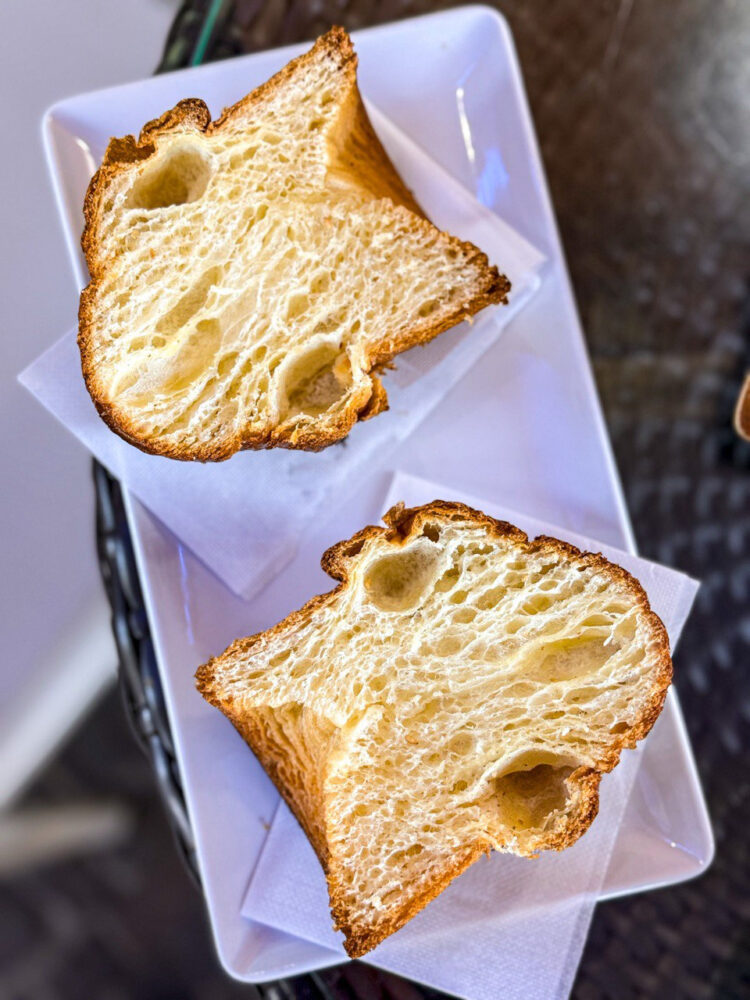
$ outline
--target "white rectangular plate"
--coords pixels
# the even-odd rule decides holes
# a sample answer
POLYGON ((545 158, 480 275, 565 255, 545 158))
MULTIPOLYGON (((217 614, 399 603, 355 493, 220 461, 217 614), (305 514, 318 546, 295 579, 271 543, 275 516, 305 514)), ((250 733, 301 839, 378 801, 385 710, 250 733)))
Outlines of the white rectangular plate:
MULTIPOLYGON (((551 259, 541 291, 505 333, 410 439, 393 454, 392 466, 482 496, 619 547, 633 549, 633 541, 577 317, 511 38, 504 21, 487 7, 466 7, 354 34, 362 93, 469 189, 512 224, 551 259)), ((278 796, 252 755, 218 712, 203 703, 193 687, 194 668, 237 636, 266 627, 331 582, 315 566, 324 547, 381 516, 389 476, 380 473, 364 483, 350 503, 304 539, 294 562, 251 605, 230 594, 162 525, 129 497, 129 514, 218 952, 227 971, 238 979, 258 981, 295 974, 340 960, 337 954, 241 917, 241 902, 278 796)), ((44 123, 45 142, 74 266, 80 278, 79 238, 83 192, 94 167, 87 148, 99 148, 108 135, 134 131, 181 98, 201 95, 215 113, 267 78, 304 46, 230 60, 66 100, 52 108, 44 123)), ((604 883, 606 898, 679 881, 704 871, 714 853, 711 831, 676 696, 672 694, 644 750, 643 761, 604 883)))

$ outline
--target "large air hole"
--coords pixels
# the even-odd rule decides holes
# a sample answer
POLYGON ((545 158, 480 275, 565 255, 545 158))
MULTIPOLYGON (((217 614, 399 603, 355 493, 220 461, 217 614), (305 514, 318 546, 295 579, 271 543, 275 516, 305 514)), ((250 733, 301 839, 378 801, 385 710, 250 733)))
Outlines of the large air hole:
POLYGON ((460 575, 460 571, 458 567, 452 565, 445 572, 437 582, 435 588, 439 593, 447 592, 454 587, 460 575))
POLYGON ((177 303, 158 320, 154 329, 159 333, 170 337, 184 326, 203 308, 212 289, 220 281, 223 272, 221 267, 215 266, 208 269, 198 276, 190 288, 178 299, 177 303))
POLYGON ((421 538, 406 548, 380 557, 372 562, 368 568, 364 580, 365 591, 371 602, 383 611, 405 611, 414 609, 420 604, 438 573, 441 554, 429 540, 421 538))
MULTIPOLYGON (((412 721, 417 724, 430 723, 435 717, 444 707, 442 697, 436 697, 429 700, 422 704, 417 713, 412 717, 412 721)), ((429 759, 432 763, 444 759, 441 753, 433 754, 429 759), (433 761, 432 756, 436 759, 433 761)))
POLYGON ((480 610, 492 610, 498 605, 505 595, 507 591, 501 584, 486 591, 480 595, 476 602, 477 606, 480 610))
POLYGON ((207 319, 199 322, 172 359, 158 391, 167 395, 181 394, 194 384, 214 363, 221 339, 222 332, 219 320, 207 319))
POLYGON ((129 209, 153 210, 195 201, 202 196, 212 175, 212 165, 204 153, 191 144, 174 144, 164 152, 158 154, 146 163, 144 169, 129 193, 126 204, 129 209))
POLYGON ((453 656, 461 650, 462 646, 461 640, 456 636, 444 636, 434 645, 434 653, 439 657, 448 657, 453 656))
POLYGON ((493 788, 501 823, 513 829, 543 829, 549 817, 554 813, 565 808, 568 797, 567 779, 575 769, 575 765, 567 760, 558 760, 554 755, 532 751, 513 762, 513 769, 494 779, 493 788))
POLYGON ((467 756, 475 750, 476 744, 476 739, 472 733, 464 730, 453 735, 446 745, 446 749, 449 754, 454 754, 458 756, 467 756))
POLYGON ((217 368, 218 377, 224 377, 230 373, 234 367, 238 356, 238 352, 231 352, 218 359, 217 368))
POLYGON ((320 341, 290 358, 279 367, 280 407, 283 420, 300 414, 315 416, 326 412, 343 399, 351 385, 351 367, 346 355, 342 354, 338 344, 327 341, 320 341))
POLYGON ((528 667, 523 670, 523 679, 546 684, 552 684, 589 676, 599 671, 619 648, 614 642, 606 643, 605 638, 580 636, 576 638, 564 639, 545 644, 528 667))
POLYGON ((306 293, 296 293, 291 295, 287 303, 287 309, 285 318, 286 322, 290 322, 298 318, 303 314, 310 304, 310 295, 306 293))
POLYGON ((438 305, 438 300, 433 299, 426 302, 419 308, 418 313, 419 317, 424 318, 434 312, 438 305))

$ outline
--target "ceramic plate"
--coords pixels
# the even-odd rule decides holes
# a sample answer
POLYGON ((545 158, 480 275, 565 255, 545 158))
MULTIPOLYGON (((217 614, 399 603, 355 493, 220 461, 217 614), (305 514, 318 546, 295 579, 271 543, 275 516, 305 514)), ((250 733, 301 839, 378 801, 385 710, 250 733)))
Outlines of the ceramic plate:
MULTIPOLYGON (((355 33, 363 94, 482 201, 508 221, 551 259, 540 292, 478 364, 393 456, 393 467, 479 495, 621 548, 633 549, 634 543, 586 353, 510 34, 501 16, 486 7, 467 7, 355 33)), ((338 955, 240 916, 241 902, 278 798, 253 756, 219 713, 202 702, 193 687, 194 667, 238 636, 267 626, 329 583, 316 564, 323 547, 381 516, 389 477, 382 473, 363 483, 353 497, 303 542, 294 563, 249 605, 233 595, 137 502, 128 497, 129 514, 218 952, 227 971, 239 979, 259 981, 292 975, 340 960, 338 955)), ((76 277, 83 284, 86 275, 78 247, 83 193, 96 164, 92 150, 102 150, 109 136, 134 131, 185 96, 203 96, 215 114, 270 76, 305 46, 234 59, 65 100, 52 107, 44 122, 44 139, 76 277)), ((672 694, 645 747, 642 764, 605 880, 605 898, 681 881, 705 870, 714 852, 711 831, 676 695, 672 694)))

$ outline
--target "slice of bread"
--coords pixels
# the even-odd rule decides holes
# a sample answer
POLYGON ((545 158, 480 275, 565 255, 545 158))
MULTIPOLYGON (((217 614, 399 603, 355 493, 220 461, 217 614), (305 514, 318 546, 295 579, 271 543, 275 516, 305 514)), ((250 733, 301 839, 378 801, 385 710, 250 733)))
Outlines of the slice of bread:
POLYGON ((550 537, 529 540, 521 530, 459 504, 436 501, 420 508, 393 507, 385 517, 388 528, 369 527, 326 551, 321 564, 340 584, 262 634, 239 640, 196 672, 198 690, 228 717, 258 757, 303 826, 326 872, 333 916, 351 956, 362 955, 398 929, 481 854, 492 849, 529 857, 544 849, 565 849, 585 832, 597 813, 599 777, 617 764, 621 751, 646 735, 661 710, 672 673, 667 633, 638 582, 619 566, 550 537))
POLYGON ((223 460, 242 448, 285 447, 318 450, 345 437, 356 421, 373 416, 386 407, 387 397, 377 375, 399 353, 426 341, 490 304, 505 302, 510 284, 476 247, 439 231, 427 220, 386 155, 371 126, 356 86, 356 58, 346 31, 334 27, 305 54, 213 121, 203 101, 188 99, 144 127, 139 137, 113 138, 86 195, 83 246, 91 277, 80 302, 79 339, 85 382, 100 413, 113 430, 145 451, 185 460, 223 460))

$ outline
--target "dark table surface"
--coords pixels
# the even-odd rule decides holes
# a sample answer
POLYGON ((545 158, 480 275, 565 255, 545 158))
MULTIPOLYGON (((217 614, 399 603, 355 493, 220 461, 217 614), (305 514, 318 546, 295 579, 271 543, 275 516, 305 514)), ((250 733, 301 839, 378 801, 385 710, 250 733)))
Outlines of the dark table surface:
MULTIPOLYGON (((750 446, 731 432, 732 407, 750 358, 750 5, 746 0, 509 0, 498 5, 513 29, 596 377, 641 553, 698 576, 704 583, 675 659, 676 680, 715 828, 718 855, 710 871, 695 882, 598 906, 573 995, 580 1000, 651 997, 750 998, 750 446)), ((213 955, 201 900, 180 866, 146 762, 130 738, 116 697, 110 696, 35 785, 28 801, 49 803, 112 796, 131 804, 136 829, 119 847, 17 876, 0 885, 0 996, 4 998, 249 998, 256 991, 225 979, 213 955)), ((204 32, 207 2, 186 3, 167 46, 167 61, 174 66, 195 57, 198 44, 210 59, 313 37, 333 22, 354 28, 450 6, 438 3, 259 0, 220 4, 213 30, 204 32)), ((337 997, 418 998, 420 990, 354 962, 309 981, 264 990, 265 997, 318 996, 323 986, 337 997)))

